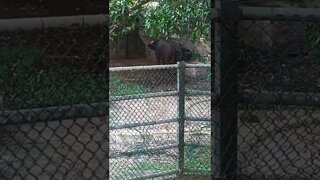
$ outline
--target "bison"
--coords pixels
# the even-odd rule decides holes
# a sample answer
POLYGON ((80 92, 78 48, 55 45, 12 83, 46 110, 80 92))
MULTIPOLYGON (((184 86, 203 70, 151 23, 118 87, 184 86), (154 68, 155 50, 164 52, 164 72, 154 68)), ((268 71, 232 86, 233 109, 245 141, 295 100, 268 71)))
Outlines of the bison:
POLYGON ((155 40, 148 44, 148 47, 153 50, 155 51, 156 58, 159 65, 169 64, 173 64, 177 63, 177 61, 176 48, 172 45, 169 43, 162 40, 155 40))

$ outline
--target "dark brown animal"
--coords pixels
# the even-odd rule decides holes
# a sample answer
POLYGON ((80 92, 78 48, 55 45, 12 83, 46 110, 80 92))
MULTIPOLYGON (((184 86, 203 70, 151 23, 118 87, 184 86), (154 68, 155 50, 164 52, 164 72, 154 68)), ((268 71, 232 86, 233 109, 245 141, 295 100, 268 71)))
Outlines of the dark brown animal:
POLYGON ((162 40, 155 40, 148 44, 148 47, 153 50, 155 51, 156 58, 159 65, 169 64, 173 64, 177 63, 176 48, 172 45, 162 40))

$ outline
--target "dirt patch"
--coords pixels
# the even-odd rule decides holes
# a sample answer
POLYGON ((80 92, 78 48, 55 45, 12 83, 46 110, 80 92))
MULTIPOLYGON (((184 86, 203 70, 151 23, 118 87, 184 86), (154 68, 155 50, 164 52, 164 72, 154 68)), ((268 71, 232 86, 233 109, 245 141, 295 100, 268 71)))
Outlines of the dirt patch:
POLYGON ((157 65, 155 61, 152 61, 146 58, 139 58, 135 59, 110 59, 109 62, 109 67, 119 67, 136 66, 140 66, 153 65, 157 65))

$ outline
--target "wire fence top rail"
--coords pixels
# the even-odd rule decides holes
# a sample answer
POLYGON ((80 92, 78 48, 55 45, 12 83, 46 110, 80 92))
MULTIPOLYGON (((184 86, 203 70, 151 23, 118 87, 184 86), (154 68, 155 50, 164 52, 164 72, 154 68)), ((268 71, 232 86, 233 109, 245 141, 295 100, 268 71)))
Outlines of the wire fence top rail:
POLYGON ((309 93, 297 92, 293 92, 265 91, 259 91, 248 90, 241 92, 240 99, 240 103, 252 103, 256 104, 273 105, 283 105, 302 106, 307 106, 316 107, 320 106, 320 93, 309 93))
MULTIPOLYGON (((268 20, 289 21, 309 21, 313 22, 318 21, 320 20, 320 15, 319 8, 302 8, 284 7, 286 8, 280 7, 252 7, 240 6, 238 10, 238 12, 240 19, 245 20, 268 20)), ((221 12, 214 8, 211 9, 212 18, 215 19, 219 18, 221 14, 220 15, 221 12)))
POLYGON ((133 99, 150 98, 161 97, 174 96, 178 95, 178 91, 168 91, 170 92, 165 92, 151 93, 147 93, 132 95, 116 96, 111 96, 109 97, 111 101, 119 101, 133 99))
POLYGON ((320 19, 320 13, 319 9, 315 8, 291 8, 285 7, 287 8, 277 7, 239 7, 240 11, 239 13, 241 17, 241 19, 256 20, 276 20, 297 21, 319 21, 320 19))
POLYGON ((61 106, 49 107, 29 109, 11 110, 6 110, 0 111, 0 124, 17 124, 37 122, 41 122, 54 121, 64 119, 70 119, 74 118, 76 119, 87 118, 100 117, 106 115, 108 111, 108 107, 109 103, 94 103, 90 104, 80 104, 65 106, 61 106))
MULTIPOLYGON (((156 65, 140 66, 136 66, 118 67, 113 67, 109 68, 109 71, 112 72, 126 71, 133 70, 146 70, 163 69, 178 68, 178 65, 176 64, 173 64, 169 65, 156 65)), ((209 64, 194 64, 186 63, 186 67, 189 68, 209 68, 212 66, 209 64)))
POLYGON ((95 14, 93 15, 84 15, 68 16, 46 17, 26 18, 4 19, 0 19, 0 31, 6 30, 13 31, 18 29, 31 30, 37 28, 45 29, 46 28, 53 28, 68 27, 72 25, 77 24, 81 26, 92 25, 100 24, 101 25, 106 25, 108 21, 106 15, 102 14, 95 14))

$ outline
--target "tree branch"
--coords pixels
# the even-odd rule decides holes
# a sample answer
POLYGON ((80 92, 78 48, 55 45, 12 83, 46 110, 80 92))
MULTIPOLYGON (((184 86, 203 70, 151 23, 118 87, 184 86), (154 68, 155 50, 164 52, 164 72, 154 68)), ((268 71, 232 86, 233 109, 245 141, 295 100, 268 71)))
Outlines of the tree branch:
POLYGON ((114 25, 110 26, 110 28, 109 33, 113 32, 118 26, 119 25, 114 25))
POLYGON ((142 7, 140 6, 144 6, 143 5, 148 3, 152 0, 145 0, 143 1, 139 4, 131 8, 131 12, 132 12, 140 8, 142 7))

